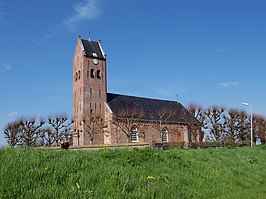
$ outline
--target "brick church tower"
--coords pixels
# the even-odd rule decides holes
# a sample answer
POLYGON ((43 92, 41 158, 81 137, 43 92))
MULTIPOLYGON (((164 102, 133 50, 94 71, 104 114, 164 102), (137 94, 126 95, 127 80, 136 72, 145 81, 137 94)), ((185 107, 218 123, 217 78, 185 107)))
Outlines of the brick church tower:
MULTIPOLYGON (((96 42, 88 40, 81 39, 79 35, 76 47, 73 62, 73 117, 74 121, 73 128, 74 131, 73 136, 73 146, 92 144, 90 142, 90 135, 86 131, 85 120, 88 123, 90 119, 88 118, 104 118, 104 104, 107 100, 107 92, 106 69, 106 55, 104 52, 100 41, 96 42)), ((104 144, 104 137, 103 133, 98 133, 100 134, 95 134, 94 140, 94 144, 104 144)))

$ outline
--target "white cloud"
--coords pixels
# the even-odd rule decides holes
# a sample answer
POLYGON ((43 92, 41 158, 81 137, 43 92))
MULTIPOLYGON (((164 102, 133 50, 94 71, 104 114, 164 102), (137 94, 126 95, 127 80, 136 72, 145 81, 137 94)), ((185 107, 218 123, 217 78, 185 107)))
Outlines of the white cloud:
POLYGON ((223 82, 225 83, 220 83, 219 86, 224 87, 235 87, 239 85, 239 82, 223 82))
POLYGON ((9 117, 14 117, 18 116, 18 112, 10 112, 9 115, 9 117))
POLYGON ((63 23, 65 25, 71 30, 75 29, 78 23, 82 22, 83 21, 87 21, 96 18, 99 14, 100 10, 96 2, 96 0, 86 0, 86 1, 79 3, 74 7, 74 13, 67 18, 63 23))
POLYGON ((1 65, 0 65, 3 71, 7 71, 11 69, 13 67, 9 64, 4 62, 5 63, 1 63, 1 65))
POLYGON ((187 92, 187 90, 186 89, 179 86, 181 84, 175 81, 171 81, 173 82, 168 82, 160 86, 161 87, 154 88, 155 94, 156 92, 159 97, 160 95, 160 98, 169 99, 174 99, 179 98, 181 94, 187 92))
MULTIPOLYGON (((83 0, 83 1, 79 3, 74 6, 74 10, 72 14, 70 15, 62 22, 52 27, 45 33, 44 38, 48 38, 48 39, 53 37, 61 31, 67 28, 71 31, 75 31, 80 22, 88 21, 97 17, 98 15, 99 17, 100 9, 97 3, 96 2, 96 0, 83 0)), ((38 45, 40 45, 40 43, 35 44, 38 45)), ((98 0, 97 0, 98 3, 100 1, 98 0)))

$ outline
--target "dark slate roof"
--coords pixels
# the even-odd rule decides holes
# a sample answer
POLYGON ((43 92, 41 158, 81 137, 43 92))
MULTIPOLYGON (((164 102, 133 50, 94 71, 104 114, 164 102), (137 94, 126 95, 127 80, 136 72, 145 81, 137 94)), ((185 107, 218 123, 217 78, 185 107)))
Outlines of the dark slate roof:
POLYGON ((104 55, 103 55, 100 47, 98 43, 98 42, 91 41, 87 40, 81 39, 83 45, 86 53, 86 56, 91 57, 95 57, 95 58, 97 57, 93 56, 93 53, 96 53, 98 58, 100 59, 104 59, 104 55))
POLYGON ((111 93, 107 93, 107 102, 113 113, 115 117, 119 118, 122 110, 134 110, 140 113, 140 119, 145 121, 149 121, 160 120, 160 116, 158 115, 165 113, 164 118, 168 118, 167 122, 173 123, 186 124, 190 122, 195 121, 195 119, 187 110, 182 104, 176 101, 171 101, 154 99, 139 97, 129 96, 111 93))

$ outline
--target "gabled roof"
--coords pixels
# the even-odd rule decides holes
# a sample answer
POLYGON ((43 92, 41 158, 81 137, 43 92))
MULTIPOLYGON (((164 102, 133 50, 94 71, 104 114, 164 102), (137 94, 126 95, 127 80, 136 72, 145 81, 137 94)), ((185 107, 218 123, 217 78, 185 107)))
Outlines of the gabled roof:
POLYGON ((123 113, 132 111, 138 112, 138 119, 145 121, 160 121, 160 116, 164 118, 163 120, 170 123, 187 124, 190 122, 195 121, 195 119, 182 104, 176 101, 171 101, 154 99, 139 97, 130 96, 110 93, 107 93, 107 102, 113 113, 116 118, 120 118, 123 113))
POLYGON ((90 40, 81 39, 85 52, 86 56, 88 57, 92 57, 101 59, 105 59, 105 57, 103 53, 100 45, 99 42, 89 41, 90 40), (98 56, 95 56, 96 55, 98 56))

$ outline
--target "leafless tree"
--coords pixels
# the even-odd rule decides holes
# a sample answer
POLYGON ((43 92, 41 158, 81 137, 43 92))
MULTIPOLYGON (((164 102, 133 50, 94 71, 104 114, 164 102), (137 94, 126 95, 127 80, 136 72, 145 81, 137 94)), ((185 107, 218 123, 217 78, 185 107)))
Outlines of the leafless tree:
POLYGON ((155 115, 151 115, 151 117, 154 117, 154 120, 152 121, 153 125, 152 125, 159 133, 162 138, 162 135, 166 128, 168 131, 168 133, 179 133, 175 130, 177 129, 170 129, 166 127, 172 123, 170 122, 175 122, 173 121, 172 121, 176 114, 176 112, 173 108, 165 106, 161 106, 160 108, 159 106, 155 113, 155 115))
POLYGON ((55 143, 55 139, 52 128, 48 127, 44 127, 46 128, 42 128, 41 131, 40 136, 42 140, 43 146, 47 146, 50 147, 54 145, 55 143))
POLYGON ((45 120, 42 118, 38 119, 40 120, 38 122, 35 117, 28 118, 26 117, 22 117, 18 120, 20 120, 21 132, 22 144, 24 144, 27 146, 36 146, 36 141, 40 134, 41 127, 45 124, 45 120))
POLYGON ((240 111, 236 109, 229 109, 226 115, 225 113, 223 117, 224 119, 224 123, 225 137, 225 141, 228 142, 235 144, 239 139, 240 134, 241 120, 241 111, 240 111))
POLYGON ((261 143, 264 144, 265 144, 265 140, 266 136, 265 138, 266 128, 266 120, 264 116, 255 114, 253 116, 253 130, 255 137, 254 135, 253 141, 256 141, 255 138, 256 137, 260 138, 261 143))
POLYGON ((90 138, 90 145, 92 145, 94 144, 94 140, 96 135, 102 133, 104 133, 104 129, 105 125, 104 119, 99 116, 97 116, 93 114, 90 114, 92 115, 83 118, 82 120, 82 124, 84 127, 85 133, 88 133, 90 138))
POLYGON ((223 115, 225 111, 225 109, 224 107, 214 106, 209 108, 205 111, 207 125, 206 128, 208 128, 209 132, 215 141, 219 141, 223 140, 224 132, 223 125, 224 127, 223 120, 223 115))
POLYGON ((112 122, 127 136, 129 143, 130 141, 131 131, 133 127, 137 128, 141 123, 140 120, 144 114, 143 111, 130 107, 132 108, 122 108, 118 111, 114 117, 114 121, 112 122))
POLYGON ((4 126, 4 131, 5 139, 6 137, 8 143, 11 147, 15 147, 21 140, 21 121, 17 119, 17 120, 7 123, 5 127, 4 126))
POLYGON ((206 129, 207 124, 205 121, 206 117, 204 111, 206 110, 202 107, 204 106, 199 105, 196 103, 190 103, 187 107, 187 109, 189 112, 194 118, 189 119, 189 127, 191 131, 191 137, 192 137, 190 141, 196 140, 195 139, 199 134, 199 138, 200 142, 203 138, 204 134, 204 129, 206 129))
POLYGON ((61 113, 62 114, 49 115, 48 118, 48 124, 49 124, 51 129, 50 130, 46 132, 48 137, 51 137, 46 139, 48 139, 52 140, 53 137, 54 141, 54 142, 56 146, 59 146, 61 141, 69 138, 69 134, 71 134, 71 126, 73 122, 73 121, 68 118, 67 114, 61 113))

